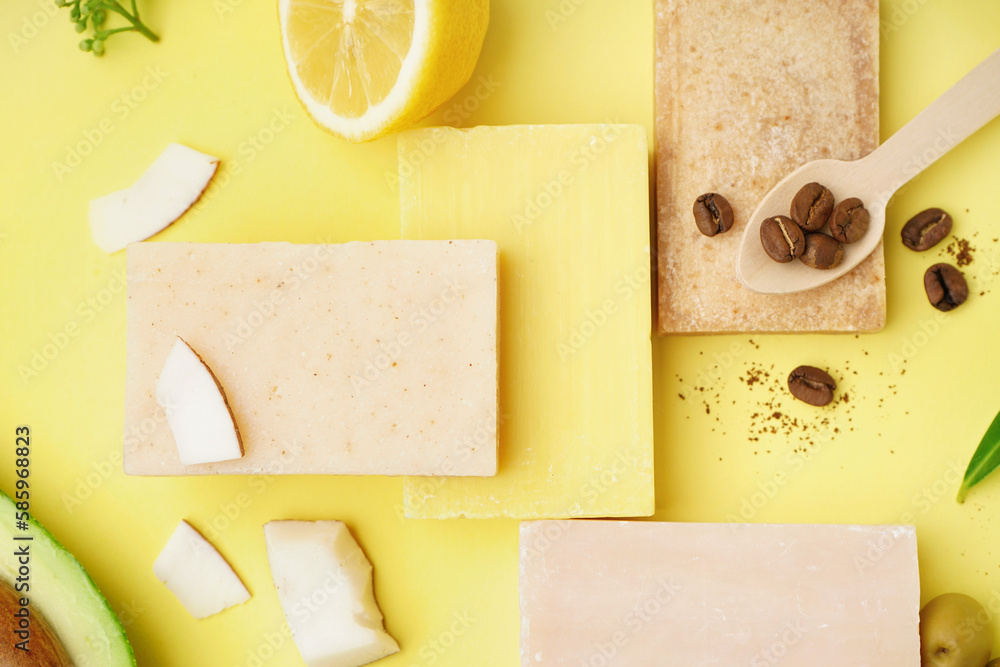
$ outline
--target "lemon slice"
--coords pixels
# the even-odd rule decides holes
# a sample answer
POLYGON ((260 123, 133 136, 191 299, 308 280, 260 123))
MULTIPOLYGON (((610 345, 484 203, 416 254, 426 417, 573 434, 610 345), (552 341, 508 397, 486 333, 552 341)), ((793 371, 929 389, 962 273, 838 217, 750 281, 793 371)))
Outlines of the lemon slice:
POLYGON ((350 141, 368 141, 415 123, 439 107, 468 81, 475 67, 488 24, 488 0, 279 0, 279 15, 285 55, 294 90, 310 116, 324 128, 350 141))

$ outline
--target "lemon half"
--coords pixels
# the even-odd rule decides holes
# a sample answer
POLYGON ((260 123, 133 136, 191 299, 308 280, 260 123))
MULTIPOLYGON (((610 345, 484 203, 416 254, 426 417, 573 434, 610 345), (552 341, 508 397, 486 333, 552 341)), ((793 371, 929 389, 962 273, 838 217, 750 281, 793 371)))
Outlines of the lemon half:
POLYGON ((310 116, 322 127, 348 140, 358 142, 372 140, 408 126, 427 116, 459 90, 471 77, 486 33, 489 11, 488 0, 279 0, 279 16, 285 56, 294 90, 310 116))

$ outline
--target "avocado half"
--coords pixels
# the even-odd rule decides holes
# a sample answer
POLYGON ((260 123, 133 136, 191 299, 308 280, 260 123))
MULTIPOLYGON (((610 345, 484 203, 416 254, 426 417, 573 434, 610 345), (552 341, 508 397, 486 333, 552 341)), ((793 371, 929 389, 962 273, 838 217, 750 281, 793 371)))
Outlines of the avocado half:
POLYGON ((15 530, 15 504, 11 498, 0 490, 0 579, 16 590, 19 564, 15 552, 18 545, 28 544, 30 553, 30 591, 17 593, 18 597, 27 597, 30 601, 29 611, 44 618, 75 666, 134 667, 136 663, 133 652, 120 621, 81 564, 36 520, 28 519, 28 530, 15 530), (14 537, 32 536, 31 541, 14 541, 14 537))

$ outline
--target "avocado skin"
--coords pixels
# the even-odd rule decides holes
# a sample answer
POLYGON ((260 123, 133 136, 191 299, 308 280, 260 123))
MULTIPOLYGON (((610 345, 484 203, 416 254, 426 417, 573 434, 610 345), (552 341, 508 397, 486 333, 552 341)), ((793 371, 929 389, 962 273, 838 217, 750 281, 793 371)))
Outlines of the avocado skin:
MULTIPOLYGON (((120 621, 81 564, 35 518, 28 518, 28 530, 15 530, 15 503, 0 489, 0 543, 11 544, 15 536, 30 536, 31 589, 28 596, 35 615, 32 619, 32 644, 35 640, 38 617, 45 618, 52 634, 63 647, 70 664, 80 667, 136 667, 135 656, 120 621), (60 590, 68 594, 61 597, 60 590)), ((18 566, 12 549, 0 550, 0 585, 13 586, 18 566)))

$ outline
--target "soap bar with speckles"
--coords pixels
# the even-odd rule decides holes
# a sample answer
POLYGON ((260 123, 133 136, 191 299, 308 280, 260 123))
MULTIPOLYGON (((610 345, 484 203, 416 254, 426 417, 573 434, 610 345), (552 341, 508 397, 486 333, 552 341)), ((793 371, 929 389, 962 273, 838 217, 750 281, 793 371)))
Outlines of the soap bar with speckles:
POLYGON ((521 667, 629 667, 652 665, 659 667, 920 667, 918 620, 920 598, 916 536, 913 526, 715 524, 605 521, 539 521, 520 524, 521 667))
MULTIPOLYGON (((656 41, 658 264, 659 333, 877 331, 886 324, 885 268, 881 243, 865 261, 836 281, 807 292, 785 295, 761 295, 742 287, 735 275, 735 255, 748 219, 766 193, 785 176, 807 161, 823 158, 850 160, 862 157, 878 146, 879 9, 877 0, 656 0, 656 41), (697 231, 692 210, 698 195, 714 191, 729 199, 735 214, 735 224, 728 232, 709 238, 697 231)), ((833 192, 839 200, 853 194, 833 192)))
POLYGON ((133 475, 239 474, 259 473, 490 476, 497 471, 496 429, 497 399, 497 243, 487 240, 358 242, 334 245, 147 243, 130 244, 127 250, 127 355, 124 470, 133 475), (198 352, 223 387, 244 443, 245 455, 237 460, 186 466, 181 463, 163 409, 155 399, 156 381, 176 335, 198 352))

